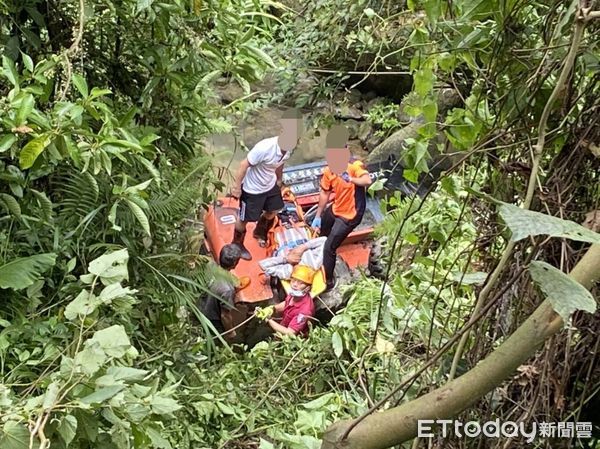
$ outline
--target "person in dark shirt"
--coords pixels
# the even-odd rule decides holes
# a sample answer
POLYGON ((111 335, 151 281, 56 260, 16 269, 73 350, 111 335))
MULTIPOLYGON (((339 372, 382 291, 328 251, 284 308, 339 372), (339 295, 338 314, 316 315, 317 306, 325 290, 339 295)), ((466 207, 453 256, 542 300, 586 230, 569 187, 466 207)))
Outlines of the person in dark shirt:
MULTIPOLYGON (((231 273, 219 273, 219 268, 216 266, 215 275, 209 285, 209 293, 199 301, 198 307, 202 313, 213 325, 218 332, 222 333, 227 329, 233 328, 233 319, 231 311, 235 308, 234 300, 237 289, 239 289, 239 282, 231 273)), ((221 269, 228 272, 234 269, 237 265, 241 257, 241 250, 239 246, 235 244, 227 244, 221 249, 219 257, 219 264, 221 269)), ((248 282, 242 282, 243 285, 248 282)))

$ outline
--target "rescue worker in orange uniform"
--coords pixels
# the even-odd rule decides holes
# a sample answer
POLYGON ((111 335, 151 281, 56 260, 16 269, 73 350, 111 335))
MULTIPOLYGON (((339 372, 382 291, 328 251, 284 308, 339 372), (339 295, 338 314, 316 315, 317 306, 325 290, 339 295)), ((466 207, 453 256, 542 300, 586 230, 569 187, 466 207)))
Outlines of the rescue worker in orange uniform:
POLYGON ((329 132, 326 139, 326 158, 328 166, 324 169, 320 183, 321 188, 318 206, 315 217, 310 225, 319 235, 328 236, 324 246, 323 261, 328 291, 335 286, 334 272, 337 255, 337 250, 349 234, 359 225, 362 220, 366 206, 366 191, 371 182, 370 175, 362 161, 352 157, 347 145, 349 134, 345 126, 335 125, 329 132), (332 205, 326 208, 332 192, 335 194, 332 205))

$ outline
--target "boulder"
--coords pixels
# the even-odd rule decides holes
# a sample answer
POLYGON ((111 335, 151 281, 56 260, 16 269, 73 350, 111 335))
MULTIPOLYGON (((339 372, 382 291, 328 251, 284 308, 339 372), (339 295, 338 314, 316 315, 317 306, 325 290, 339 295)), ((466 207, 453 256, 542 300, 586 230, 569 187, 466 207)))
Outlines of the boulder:
POLYGON ((357 120, 364 120, 363 113, 355 106, 343 103, 334 109, 334 116, 339 119, 346 120, 352 119, 357 120))

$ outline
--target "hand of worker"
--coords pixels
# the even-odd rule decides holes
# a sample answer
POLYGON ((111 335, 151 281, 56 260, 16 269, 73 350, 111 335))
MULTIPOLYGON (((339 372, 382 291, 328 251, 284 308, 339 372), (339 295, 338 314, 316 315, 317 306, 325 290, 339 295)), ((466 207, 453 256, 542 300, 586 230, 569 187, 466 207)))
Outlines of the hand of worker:
POLYGON ((233 186, 231 189, 231 196, 237 199, 239 199, 241 195, 242 190, 240 186, 233 186))
POLYGON ((339 176, 346 182, 351 182, 351 179, 349 173, 346 171, 345 171, 339 176))
POLYGON ((321 218, 322 217, 318 216, 314 218, 311 224, 311 227, 316 230, 319 230, 321 227, 321 218))
POLYGON ((259 307, 255 308, 255 313, 256 317, 263 321, 267 321, 270 319, 274 312, 274 306, 268 306, 263 308, 259 307))

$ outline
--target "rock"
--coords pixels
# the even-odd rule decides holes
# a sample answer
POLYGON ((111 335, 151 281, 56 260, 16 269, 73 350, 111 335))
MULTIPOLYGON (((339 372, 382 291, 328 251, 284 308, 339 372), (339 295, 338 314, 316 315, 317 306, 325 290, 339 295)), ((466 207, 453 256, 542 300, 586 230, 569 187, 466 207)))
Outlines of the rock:
POLYGON ((245 95, 242 87, 236 82, 221 78, 216 82, 215 87, 216 92, 220 99, 223 104, 228 104, 239 98, 243 97, 245 95))
POLYGON ((357 136, 359 140, 363 142, 363 144, 367 144, 366 143, 373 132, 373 130, 369 122, 365 121, 363 121, 360 125, 357 136))
POLYGON ((391 156, 399 156, 404 143, 409 138, 416 138, 418 135, 418 129, 423 123, 422 118, 414 121, 408 125, 395 132, 376 147, 369 155, 369 162, 372 162, 386 160, 391 156))
POLYGON ((360 140, 354 139, 355 140, 350 140, 348 143, 348 147, 352 155, 353 155, 357 157, 362 160, 366 160, 368 156, 368 152, 363 144, 360 140))
POLYGON ((342 104, 335 108, 334 117, 344 120, 352 119, 357 120, 364 120, 363 114, 357 107, 350 105, 346 104, 342 104))
POLYGON ((366 147, 369 152, 373 151, 378 145, 380 145, 383 140, 384 140, 383 137, 373 132, 366 141, 365 144, 366 147))
POLYGON ((445 115, 450 109, 462 106, 463 102, 461 97, 458 91, 454 89, 450 88, 443 88, 438 91, 438 114, 445 115))
POLYGON ((361 125, 366 122, 360 122, 356 120, 352 119, 343 122, 342 124, 348 129, 349 133, 349 139, 354 139, 358 138, 360 131, 361 125))
POLYGON ((366 93, 365 93, 363 97, 366 102, 367 100, 367 102, 376 98, 377 98, 377 95, 375 91, 371 90, 366 93))
POLYGON ((347 93, 346 97, 347 101, 351 104, 355 105, 361 101, 362 96, 361 92, 357 89, 352 89, 347 93))

